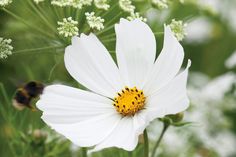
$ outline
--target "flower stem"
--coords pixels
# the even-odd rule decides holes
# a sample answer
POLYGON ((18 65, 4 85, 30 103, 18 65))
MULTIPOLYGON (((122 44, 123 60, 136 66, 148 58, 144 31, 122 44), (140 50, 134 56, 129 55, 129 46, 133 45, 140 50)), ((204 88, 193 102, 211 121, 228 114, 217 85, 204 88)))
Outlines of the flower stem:
POLYGON ((143 134, 144 136, 144 157, 148 157, 149 155, 149 148, 148 135, 146 129, 145 129, 143 134))
POLYGON ((161 134, 158 139, 154 146, 151 157, 155 157, 155 154, 158 147, 159 146, 162 139, 164 135, 170 124, 168 123, 163 122, 163 128, 161 134))
POLYGON ((82 157, 87 157, 87 148, 83 147, 82 148, 82 157))
POLYGON ((23 23, 28 26, 32 28, 45 35, 49 37, 50 38, 54 38, 54 36, 46 32, 44 31, 46 30, 43 30, 36 26, 32 24, 28 23, 28 21, 22 18, 9 10, 8 10, 5 8, 1 9, 10 15, 23 23))
POLYGON ((129 151, 128 153, 128 157, 132 157, 133 155, 132 156, 132 151, 129 151))

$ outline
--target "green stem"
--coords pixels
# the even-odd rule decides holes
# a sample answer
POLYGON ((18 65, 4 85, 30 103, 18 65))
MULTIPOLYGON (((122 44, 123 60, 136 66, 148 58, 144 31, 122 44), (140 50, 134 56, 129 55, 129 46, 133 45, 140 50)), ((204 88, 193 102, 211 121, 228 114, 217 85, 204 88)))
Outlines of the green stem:
POLYGON ((82 157, 87 157, 87 148, 83 147, 82 148, 82 157))
POLYGON ((169 126, 169 124, 167 123, 163 123, 164 126, 163 127, 161 134, 158 139, 154 146, 151 157, 154 157, 157 149, 160 144, 161 141, 165 133, 169 126))
POLYGON ((153 32, 155 33, 153 34, 158 36, 159 35, 163 35, 165 33, 163 32, 153 32))
POLYGON ((25 20, 19 16, 9 10, 8 10, 5 8, 1 9, 4 11, 15 18, 23 23, 28 26, 32 28, 45 35, 51 38, 54 38, 54 36, 52 36, 52 35, 45 32, 45 30, 40 29, 40 28, 29 23, 25 20))
POLYGON ((148 157, 149 155, 149 148, 148 135, 146 129, 145 129, 143 134, 144 136, 144 157, 148 157))
POLYGON ((132 151, 129 151, 128 153, 128 157, 132 157, 132 151))
POLYGON ((29 3, 29 4, 38 15, 48 26, 48 28, 49 26, 51 30, 55 33, 58 33, 56 32, 54 27, 44 15, 41 11, 40 13, 40 10, 33 4, 31 0, 27 2, 29 3))
POLYGON ((28 49, 20 50, 16 51, 12 54, 15 54, 13 55, 20 54, 27 52, 30 53, 28 52, 40 51, 44 50, 53 49, 63 48, 63 46, 49 46, 47 47, 36 48, 28 49))

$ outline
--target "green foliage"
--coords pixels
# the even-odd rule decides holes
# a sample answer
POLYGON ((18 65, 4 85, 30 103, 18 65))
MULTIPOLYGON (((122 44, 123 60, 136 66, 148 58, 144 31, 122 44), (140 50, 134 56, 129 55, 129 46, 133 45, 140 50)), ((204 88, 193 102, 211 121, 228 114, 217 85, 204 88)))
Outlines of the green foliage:
MULTIPOLYGON (((108 4, 112 5, 108 11, 103 11, 97 8, 93 5, 85 8, 79 9, 71 7, 62 7, 52 6, 49 0, 36 4, 31 0, 14 0, 12 4, 0 9, 0 33, 1 37, 12 39, 12 44, 14 48, 12 56, 4 60, 0 59, 0 157, 61 157, 82 156, 83 148, 77 148, 73 151, 71 142, 63 138, 45 125, 40 118, 41 114, 38 110, 34 112, 29 109, 25 109, 21 111, 16 110, 12 104, 12 99, 17 88, 22 84, 28 81, 37 80, 47 85, 55 82, 59 82, 75 87, 84 88, 73 79, 71 77, 65 69, 63 59, 65 47, 70 44, 70 39, 59 35, 57 31, 58 21, 62 21, 63 18, 73 17, 78 23, 79 33, 87 33, 94 32, 104 44, 115 60, 115 39, 114 24, 118 22, 121 17, 127 17, 129 14, 121 10, 116 0, 110 0, 108 4), (90 29, 86 21, 85 12, 91 12, 95 12, 105 20, 103 30, 99 30, 90 29), (39 130, 46 132, 47 136, 43 138, 36 138, 33 134, 34 130, 39 130)), ((190 0, 183 4, 176 1, 172 2, 167 10, 159 10, 152 8, 151 4, 146 0, 135 0, 133 3, 141 14, 148 16, 152 10, 155 18, 148 18, 148 23, 155 33, 157 40, 158 55, 162 47, 163 35, 163 23, 169 24, 172 19, 181 20, 188 22, 200 17, 206 18, 212 27, 208 40, 201 42, 189 42, 184 40, 182 44, 185 50, 186 58, 190 58, 194 64, 192 64, 191 71, 196 71, 204 73, 213 78, 228 71, 224 66, 225 61, 236 48, 236 33, 225 20, 223 16, 213 12, 206 7, 200 7, 190 0), (166 18, 164 13, 169 15, 166 18)), ((191 146, 185 148, 186 156, 191 157, 197 154, 206 157, 215 157, 219 156, 215 149, 207 148, 195 135, 189 135, 191 138, 191 146)), ((143 156, 143 144, 141 141, 133 153, 116 148, 106 149, 91 155, 93 157, 138 157, 143 156)), ((161 121, 181 129, 185 129, 185 127, 192 127, 193 123, 186 120, 173 120, 173 117, 164 117, 161 121)), ((223 109, 219 108, 226 116, 230 126, 227 130, 236 134, 236 126, 235 122, 236 114, 235 110, 223 109)), ((158 153, 159 157, 180 156, 179 152, 171 153, 162 148, 163 151, 158 153)), ((223 101, 223 107, 228 105, 228 99, 223 101)), ((224 5, 235 5, 235 2, 231 1, 224 5)), ((232 96, 233 90, 228 94, 232 96)), ((174 141, 172 146, 175 147, 174 141)), ((235 68, 231 70, 235 72, 235 68)))

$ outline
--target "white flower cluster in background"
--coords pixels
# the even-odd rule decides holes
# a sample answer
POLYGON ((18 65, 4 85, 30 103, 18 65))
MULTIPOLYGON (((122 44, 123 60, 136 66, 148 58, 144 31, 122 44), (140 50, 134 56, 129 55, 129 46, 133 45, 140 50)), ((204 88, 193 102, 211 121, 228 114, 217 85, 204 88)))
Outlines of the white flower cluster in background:
POLYGON ((38 4, 41 2, 44 2, 46 0, 34 0, 35 3, 38 4))
POLYGON ((61 7, 67 6, 71 4, 72 3, 68 0, 52 0, 51 3, 53 5, 55 5, 61 7))
POLYGON ((187 34, 186 34, 185 30, 187 26, 187 24, 180 20, 176 21, 175 19, 172 19, 171 23, 169 25, 171 29, 174 33, 176 37, 179 41, 182 41, 187 34))
POLYGON ((131 21, 135 19, 139 19, 144 22, 148 21, 147 20, 147 19, 141 16, 140 15, 138 12, 133 13, 135 12, 133 12, 130 14, 131 15, 126 18, 131 21))
MULTIPOLYGON (((108 0, 52 0, 50 4, 61 7, 72 7, 80 9, 84 6, 90 6, 93 2, 94 6, 98 9, 101 9, 106 11, 111 7, 108 0)), ((78 28, 75 26, 79 23, 74 23, 77 21, 73 21, 70 17, 70 19, 63 19, 63 22, 58 22, 59 28, 58 27, 59 34, 64 36, 67 37, 75 35, 79 34, 78 33, 78 28)), ((143 17, 137 12, 135 12, 135 6, 133 5, 131 0, 119 0, 119 5, 122 11, 129 13, 127 17, 128 20, 140 19, 142 21, 146 23, 147 19, 143 17)), ((85 14, 87 22, 90 28, 98 30, 100 30, 104 29, 104 24, 105 20, 100 16, 96 16, 95 11, 90 11, 92 12, 86 12, 85 14)), ((37 5, 40 1, 41 2, 46 0, 35 0, 34 1, 37 5)))
POLYGON ((236 51, 226 60, 225 65, 228 69, 230 69, 236 67, 236 51))
POLYGON ((102 9, 107 10, 111 7, 109 6, 111 5, 107 4, 107 0, 94 0, 94 4, 98 9, 102 9))
POLYGON ((0 0, 0 6, 3 7, 4 7, 10 4, 11 2, 12 4, 12 0, 0 0))
POLYGON ((103 26, 104 20, 103 18, 102 20, 102 18, 98 16, 99 17, 95 16, 95 13, 94 12, 88 13, 90 12, 86 12, 85 14, 88 24, 90 27, 90 28, 100 30, 104 29, 104 24, 103 26))
POLYGON ((90 6, 92 4, 93 0, 73 0, 74 3, 78 3, 82 4, 82 6, 86 5, 84 6, 90 6))
POLYGON ((200 44, 204 43, 208 41, 212 38, 213 25, 207 18, 203 17, 198 17, 189 22, 187 27, 186 30, 186 35, 187 33, 186 40, 184 40, 188 43, 200 44), (199 27, 200 26, 202 27, 199 27))
POLYGON ((123 11, 131 13, 134 12, 135 8, 135 7, 136 6, 132 5, 132 1, 130 0, 119 0, 119 5, 120 7, 123 11))
MULTIPOLYGON (((193 156, 198 157, 203 156, 200 151, 203 150, 206 154, 214 150, 217 156, 224 157, 228 157, 232 155, 235 151, 236 146, 235 135, 231 132, 229 128, 232 128, 231 124, 223 112, 228 110, 232 111, 236 109, 235 102, 236 101, 232 94, 230 97, 227 93, 232 89, 232 85, 236 83, 236 75, 233 73, 226 73, 211 80, 208 76, 202 73, 195 73, 190 73, 188 89, 188 95, 190 96, 191 106, 185 113, 184 121, 192 122, 192 124, 180 128, 176 127, 171 127, 165 135, 163 140, 161 149, 159 149, 159 156, 164 154, 167 156, 176 156, 176 154, 182 154, 181 157, 189 157, 189 150, 192 149, 193 156), (196 147, 196 143, 200 143, 202 144, 196 147), (173 148, 173 141, 175 141, 175 145, 173 148)), ((149 130, 149 137, 154 141, 157 137, 157 132, 160 132, 161 124, 159 121, 154 121, 152 125, 149 130)))
POLYGON ((168 0, 153 0, 151 1, 154 6, 155 6, 159 9, 167 9, 168 7, 168 0))
POLYGON ((0 59, 5 59, 6 58, 10 55, 12 55, 13 46, 12 48, 11 44, 12 40, 10 39, 3 39, 1 36, 0 39, 0 59))
POLYGON ((203 83, 200 88, 190 87, 188 92, 192 103, 192 109, 186 115, 186 119, 193 121, 199 126, 195 127, 190 127, 187 131, 193 132, 196 138, 204 143, 204 147, 210 150, 212 149, 216 151, 218 155, 223 157, 230 156, 235 150, 236 144, 236 140, 229 140, 236 138, 234 134, 228 129, 232 127, 230 123, 224 113, 224 111, 229 110, 236 110, 235 102, 235 98, 229 96, 228 92, 231 91, 232 87, 236 82, 236 75, 230 72, 222 75, 212 80, 203 83))
POLYGON ((71 37, 79 34, 78 33, 79 30, 77 26, 78 24, 78 22, 73 20, 72 17, 68 17, 70 18, 63 18, 63 21, 62 22, 58 22, 59 27, 57 28, 60 35, 63 35, 65 37, 71 37))
POLYGON ((137 12, 135 12, 135 7, 136 6, 132 5, 132 1, 130 0, 119 0, 119 5, 122 10, 129 13, 130 15, 126 18, 131 21, 132 20, 136 19, 140 19, 141 21, 146 22, 147 20, 147 19, 143 17, 137 12))
POLYGON ((72 6, 72 7, 81 9, 82 7, 86 5, 87 7, 87 5, 91 5, 92 4, 92 0, 52 0, 51 3, 53 5, 60 6, 58 7, 72 6))

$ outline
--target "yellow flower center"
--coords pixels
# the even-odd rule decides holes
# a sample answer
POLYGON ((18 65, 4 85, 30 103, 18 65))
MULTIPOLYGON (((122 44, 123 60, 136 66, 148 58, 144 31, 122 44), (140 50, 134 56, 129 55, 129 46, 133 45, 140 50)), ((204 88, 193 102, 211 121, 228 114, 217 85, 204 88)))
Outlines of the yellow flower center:
POLYGON ((125 89, 121 91, 123 92, 118 93, 118 94, 114 99, 114 105, 117 111, 118 112, 124 116, 133 116, 135 113, 144 108, 145 103, 145 99, 146 99, 144 95, 142 90, 139 90, 135 87, 131 88, 125 87, 125 89))

